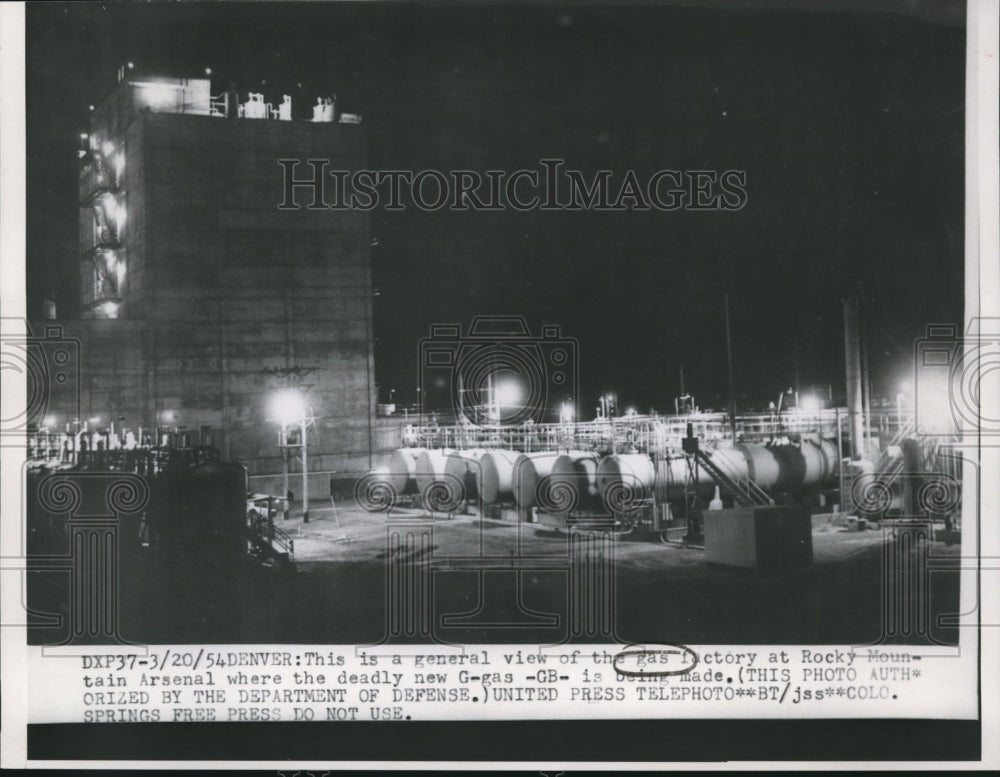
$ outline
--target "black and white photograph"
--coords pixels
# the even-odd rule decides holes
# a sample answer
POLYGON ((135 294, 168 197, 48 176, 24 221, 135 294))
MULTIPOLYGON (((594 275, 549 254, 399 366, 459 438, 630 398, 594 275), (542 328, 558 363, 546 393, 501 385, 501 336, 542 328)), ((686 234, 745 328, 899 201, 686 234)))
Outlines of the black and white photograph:
POLYGON ((12 559, 16 636, 45 662, 71 654, 80 720, 42 714, 34 723, 261 722, 510 718, 685 717, 679 703, 703 704, 696 717, 778 716, 978 719, 986 551, 996 510, 980 498, 996 479, 998 350, 1000 332, 995 265, 996 189, 969 176, 996 174, 995 150, 971 129, 996 120, 996 93, 979 105, 976 89, 996 75, 992 55, 971 66, 979 4, 959 0, 679 1, 611 3, 313 2, 32 2, 23 7, 23 257, 4 248, 3 378, 24 381, 20 409, 3 411, 5 559, 12 559), (22 314, 9 313, 13 277, 22 314))

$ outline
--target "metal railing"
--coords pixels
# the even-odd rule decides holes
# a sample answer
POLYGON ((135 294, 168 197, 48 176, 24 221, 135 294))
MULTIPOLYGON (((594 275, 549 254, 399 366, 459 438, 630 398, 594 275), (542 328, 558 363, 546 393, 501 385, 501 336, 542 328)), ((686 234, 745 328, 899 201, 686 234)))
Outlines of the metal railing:
POLYGON ((293 561, 294 551, 294 539, 286 532, 274 524, 274 516, 277 508, 275 502, 280 501, 271 496, 265 499, 253 499, 248 506, 246 531, 251 544, 256 551, 270 557, 287 557, 288 561, 293 561))
POLYGON ((706 451, 699 449, 696 454, 699 462, 709 473, 717 484, 728 491, 742 506, 768 506, 774 504, 774 500, 759 486, 748 477, 742 477, 735 473, 728 471, 717 465, 706 451))
MULTIPOLYGON (((463 449, 480 448, 503 448, 522 451, 561 450, 577 449, 613 452, 636 451, 667 455, 681 450, 681 441, 687 434, 688 425, 692 426, 692 434, 710 445, 732 440, 728 416, 723 413, 674 416, 635 415, 568 423, 528 424, 516 426, 470 424, 409 426, 404 431, 404 439, 418 447, 463 449)), ((797 435, 814 435, 826 438, 834 438, 847 415, 846 410, 835 408, 813 412, 791 411, 780 414, 765 413, 741 415, 736 420, 736 442, 765 442, 797 435)))

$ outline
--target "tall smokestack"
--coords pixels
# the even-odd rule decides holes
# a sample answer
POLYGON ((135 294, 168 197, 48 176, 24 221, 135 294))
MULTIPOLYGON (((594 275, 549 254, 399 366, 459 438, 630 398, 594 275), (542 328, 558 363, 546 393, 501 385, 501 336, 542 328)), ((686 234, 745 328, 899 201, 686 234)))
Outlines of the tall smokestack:
POLYGON ((863 437, 863 399, 861 359, 861 346, 859 322, 859 302, 856 296, 843 299, 847 401, 849 418, 851 458, 855 460, 862 458, 864 454, 863 437))

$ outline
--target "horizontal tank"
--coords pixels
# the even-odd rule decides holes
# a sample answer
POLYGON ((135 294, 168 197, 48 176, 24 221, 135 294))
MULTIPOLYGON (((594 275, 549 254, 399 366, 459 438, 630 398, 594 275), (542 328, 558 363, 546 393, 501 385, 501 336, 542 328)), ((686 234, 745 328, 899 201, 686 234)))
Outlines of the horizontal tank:
POLYGON ((582 451, 572 451, 558 456, 553 464, 552 471, 549 476, 550 483, 546 493, 545 501, 551 512, 569 512, 576 509, 591 510, 600 505, 600 495, 597 482, 597 471, 600 457, 595 453, 582 451))
POLYGON ((839 476, 840 456, 837 446, 836 441, 828 439, 820 439, 819 444, 820 452, 823 457, 825 464, 825 470, 824 481, 828 482, 839 476))
MULTIPOLYGON (((741 481, 749 478, 749 469, 747 460, 743 452, 735 448, 718 448, 710 454, 710 461, 724 473, 734 480, 741 481)), ((709 476, 709 481, 713 480, 709 476)))
POLYGON ((745 456, 749 478, 761 488, 770 489, 776 484, 781 476, 780 462, 771 448, 763 445, 749 444, 741 444, 735 447, 745 456))
MULTIPOLYGON (((711 498, 715 492, 716 483, 710 472, 704 466, 698 465, 696 471, 697 484, 691 483, 692 475, 685 457, 657 461, 657 491, 659 499, 680 500, 693 490, 698 495, 705 498, 711 498)), ((710 453, 710 459, 715 466, 734 480, 740 481, 749 478, 747 460, 742 451, 736 448, 718 448, 710 453)))
POLYGON ((452 451, 444 449, 428 449, 422 451, 417 458, 415 478, 418 491, 423 494, 435 483, 445 482, 449 480, 446 471, 447 458, 452 451))
POLYGON ((398 496, 417 493, 416 472, 417 457, 425 450, 421 448, 400 448, 390 454, 388 465, 388 474, 386 480, 398 496))
POLYGON ((737 446, 746 459, 748 476, 761 488, 782 492, 793 491, 802 487, 821 485, 828 482, 838 474, 839 466, 836 444, 828 439, 815 442, 807 440, 798 445, 788 444, 770 446, 743 444, 737 446))
POLYGON ((905 502, 903 494, 904 488, 904 478, 898 478, 894 480, 887 479, 875 471, 875 465, 870 461, 861 459, 845 462, 845 473, 851 480, 847 506, 850 511, 870 519, 880 520, 891 511, 902 512, 905 502))
POLYGON ((481 479, 479 492, 485 504, 492 504, 512 498, 513 494, 512 489, 513 469, 519 453, 514 451, 504 450, 492 450, 485 453, 480 460, 481 472, 481 479))
POLYGON ((473 450, 457 450, 450 453, 445 461, 445 472, 449 477, 462 484, 464 498, 468 500, 474 500, 478 499, 479 482, 481 478, 481 468, 480 461, 485 451, 477 449, 473 450))
MULTIPOLYGON (((515 462, 512 474, 512 490, 515 501, 520 508, 534 507, 539 502, 539 485, 547 485, 548 481, 543 484, 543 479, 548 477, 551 473, 559 454, 555 452, 534 452, 520 455, 515 462)), ((547 501, 542 494, 542 502, 547 501)))
POLYGON ((598 486, 604 504, 607 509, 617 512, 634 507, 637 501, 645 498, 650 494, 655 483, 655 472, 652 460, 646 454, 616 454, 604 457, 599 464, 597 476, 598 486))
POLYGON ((804 466, 802 485, 807 486, 821 484, 827 480, 829 472, 827 459, 820 445, 810 441, 805 441, 799 446, 804 466))
POLYGON ((797 489, 804 485, 807 472, 807 464, 803 447, 791 444, 785 444, 769 447, 778 463, 778 477, 773 486, 774 490, 780 492, 789 492, 797 489))

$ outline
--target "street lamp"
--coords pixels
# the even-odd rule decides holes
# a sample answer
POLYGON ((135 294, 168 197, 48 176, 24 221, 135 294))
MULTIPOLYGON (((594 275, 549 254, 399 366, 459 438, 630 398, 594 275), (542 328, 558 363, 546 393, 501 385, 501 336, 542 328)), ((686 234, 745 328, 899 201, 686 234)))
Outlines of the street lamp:
POLYGON ((305 405, 301 392, 295 389, 283 389, 274 395, 271 406, 272 418, 284 427, 300 423, 305 413, 305 405))
POLYGON ((294 447, 301 447, 302 477, 303 523, 309 522, 307 443, 307 429, 310 421, 308 409, 302 391, 292 388, 287 388, 275 393, 271 403, 271 418, 279 424, 279 447, 282 452, 282 468, 284 496, 287 500, 289 491, 289 472, 288 451, 294 447), (300 427, 300 439, 294 446, 288 442, 288 434, 290 427, 300 427))

